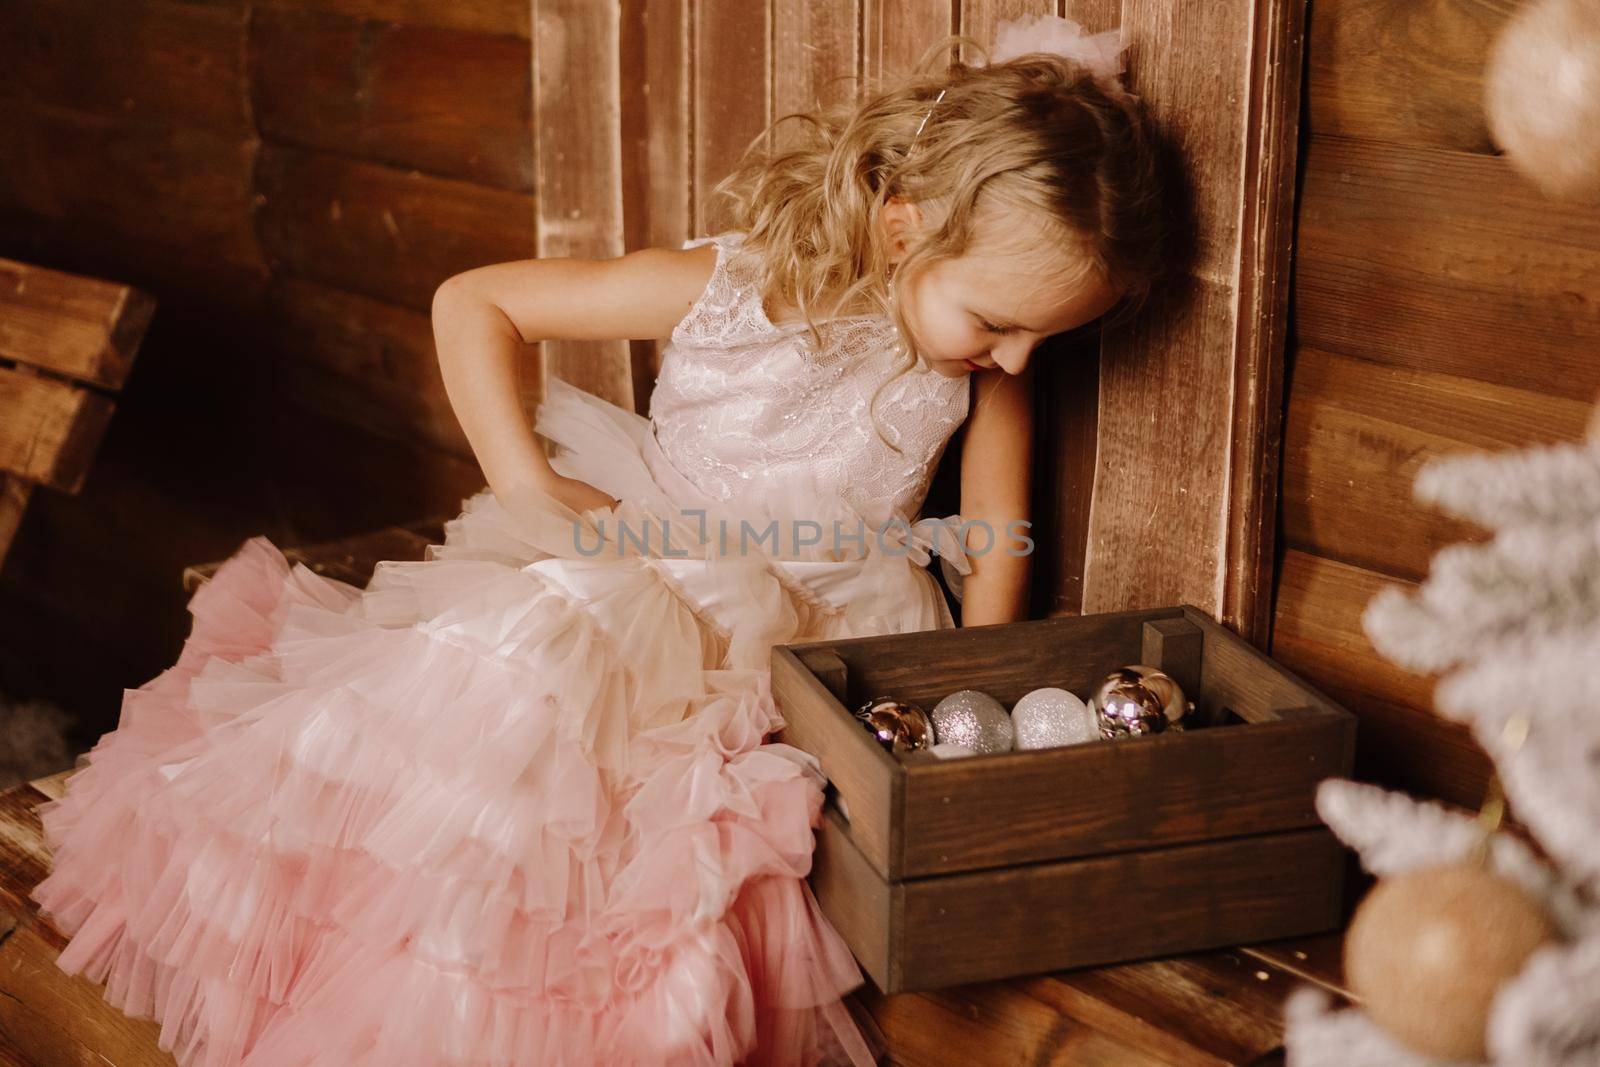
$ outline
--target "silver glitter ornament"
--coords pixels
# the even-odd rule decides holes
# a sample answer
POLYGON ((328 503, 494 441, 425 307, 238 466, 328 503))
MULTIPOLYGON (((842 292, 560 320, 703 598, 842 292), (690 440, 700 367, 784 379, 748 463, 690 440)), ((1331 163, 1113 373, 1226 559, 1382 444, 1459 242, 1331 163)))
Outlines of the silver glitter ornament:
POLYGON ((1097 719, 1087 704, 1069 691, 1053 687, 1045 687, 1031 691, 1018 700, 1010 712, 1014 728, 1014 746, 1019 750, 1048 748, 1099 740, 1101 736, 1097 719))
POLYGON ((936 704, 931 714, 937 741, 966 747, 981 755, 1011 751, 1013 742, 1013 726, 1011 718, 1003 705, 990 695, 974 690, 961 690, 948 695, 936 704))
POLYGON ((920 706, 888 697, 877 697, 858 708, 853 714, 885 749, 891 752, 905 752, 926 749, 934 742, 935 731, 928 715, 920 706))
POLYGON ((1108 739, 1183 730, 1181 720, 1192 708, 1177 683, 1159 669, 1143 665, 1131 665, 1113 672, 1103 681, 1094 694, 1093 703, 1102 737, 1108 739))

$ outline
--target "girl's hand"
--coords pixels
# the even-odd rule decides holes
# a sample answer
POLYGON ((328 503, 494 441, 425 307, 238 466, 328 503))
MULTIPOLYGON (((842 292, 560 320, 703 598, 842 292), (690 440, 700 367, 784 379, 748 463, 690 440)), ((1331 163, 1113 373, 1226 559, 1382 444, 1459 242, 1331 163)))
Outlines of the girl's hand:
POLYGON ((577 479, 556 475, 553 480, 545 482, 542 487, 544 491, 581 515, 588 510, 599 508, 610 509, 619 505, 620 501, 592 485, 577 479))

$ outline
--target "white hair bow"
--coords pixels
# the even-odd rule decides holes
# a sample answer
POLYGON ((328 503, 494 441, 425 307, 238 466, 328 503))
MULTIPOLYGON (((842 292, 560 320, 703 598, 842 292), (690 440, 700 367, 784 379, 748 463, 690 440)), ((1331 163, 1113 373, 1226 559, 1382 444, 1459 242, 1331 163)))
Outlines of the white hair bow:
POLYGON ((999 63, 1033 52, 1052 53, 1081 62, 1095 77, 1114 77, 1123 71, 1121 30, 1113 29, 1090 35, 1084 33, 1079 23, 1055 15, 1039 15, 1007 20, 998 24, 990 53, 991 62, 999 63))

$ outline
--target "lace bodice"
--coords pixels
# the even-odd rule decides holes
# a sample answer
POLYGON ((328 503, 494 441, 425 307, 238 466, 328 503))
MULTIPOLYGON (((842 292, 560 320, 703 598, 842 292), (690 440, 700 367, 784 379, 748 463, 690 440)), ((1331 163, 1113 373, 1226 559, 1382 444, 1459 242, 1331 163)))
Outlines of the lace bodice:
POLYGON ((712 242, 718 247, 716 266, 703 294, 671 334, 648 412, 656 439, 668 461, 693 484, 717 500, 726 501, 783 478, 808 477, 824 492, 837 492, 864 514, 878 513, 884 503, 907 523, 916 519, 944 447, 968 414, 969 383, 966 377, 949 378, 922 367, 905 372, 877 397, 876 428, 867 408, 878 385, 896 374, 896 328, 886 315, 845 316, 818 324, 825 344, 817 351, 803 322, 773 324, 765 313, 752 264, 739 254, 744 234, 734 232, 686 241, 685 249, 712 242), (898 454, 879 440, 877 429, 904 451, 898 454))

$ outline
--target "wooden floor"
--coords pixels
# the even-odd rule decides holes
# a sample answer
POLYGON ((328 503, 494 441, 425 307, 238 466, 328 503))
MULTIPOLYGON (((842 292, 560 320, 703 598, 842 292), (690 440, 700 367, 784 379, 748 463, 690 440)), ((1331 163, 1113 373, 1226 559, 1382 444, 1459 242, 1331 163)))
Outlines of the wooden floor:
MULTIPOLYGON (((1288 994, 1300 983, 1313 983, 1343 995, 1337 935, 1105 967, 1067 971, 925 993, 879 996, 867 985, 848 1002, 881 1051, 881 1062, 906 1067, 988 1067, 1007 1063, 1032 1067, 1264 1067, 1282 1062, 1281 1008, 1288 994)), ((53 963, 65 940, 37 911, 27 893, 50 869, 35 808, 47 798, 61 795, 67 773, 0 793, 0 1067, 173 1067, 173 1060, 157 1048, 155 1023, 127 1018, 104 1002, 99 986, 63 975, 53 963)), ((325 574, 363 585, 378 560, 420 558, 425 545, 437 539, 437 527, 422 524, 294 552, 294 558, 325 574)), ((191 568, 184 578, 192 590, 216 569, 213 565, 191 568)))

